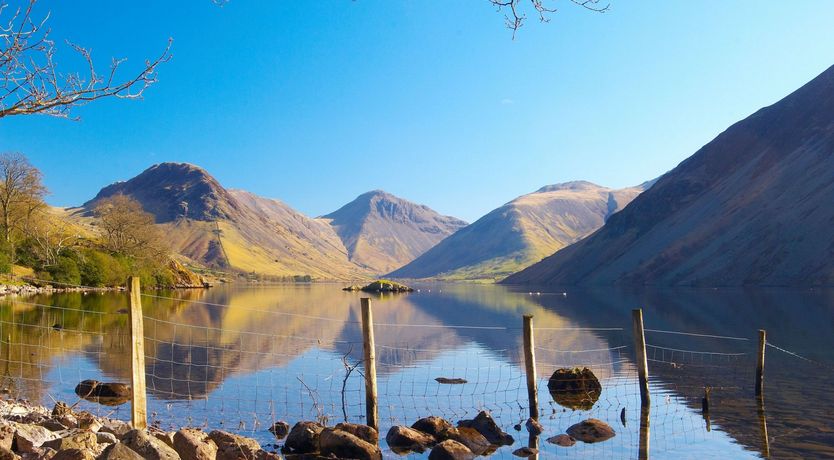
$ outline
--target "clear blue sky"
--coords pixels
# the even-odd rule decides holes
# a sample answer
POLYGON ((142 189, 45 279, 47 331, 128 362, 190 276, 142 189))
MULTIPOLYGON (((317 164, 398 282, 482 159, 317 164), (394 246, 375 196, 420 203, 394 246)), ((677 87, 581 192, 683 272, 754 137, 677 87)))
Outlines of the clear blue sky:
MULTIPOLYGON (((0 151, 21 151, 43 170, 52 205, 78 205, 91 197, 105 184, 130 178, 157 161, 183 161, 201 165, 228 187, 241 188, 281 200, 312 216, 331 212, 364 191, 378 188, 471 221, 509 200, 547 184, 582 179, 613 187, 633 185, 668 171, 732 123, 777 100, 834 64, 834 1, 648 1, 614 0, 607 14, 590 13, 563 0, 548 25, 531 18, 514 41, 488 0, 434 1, 365 0, 267 1, 232 0, 221 9, 208 0, 101 3, 87 1, 39 2, 38 12, 51 11, 54 37, 89 46, 104 67, 112 56, 127 56, 134 65, 160 52, 169 36, 174 37, 173 60, 160 69, 159 81, 141 101, 101 101, 78 110, 81 122, 43 117, 0 118, 0 151)), ((64 65, 75 65, 71 53, 64 47, 57 59, 64 65)))

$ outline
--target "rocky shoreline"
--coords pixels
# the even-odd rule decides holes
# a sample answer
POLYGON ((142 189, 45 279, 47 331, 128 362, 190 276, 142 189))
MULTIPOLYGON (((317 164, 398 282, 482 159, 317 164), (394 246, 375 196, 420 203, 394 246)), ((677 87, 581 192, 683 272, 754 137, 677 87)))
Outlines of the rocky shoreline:
MULTIPOLYGON (((52 410, 20 400, 0 399, 0 460, 50 459, 55 460, 133 460, 138 459, 181 460, 281 460, 283 455, 287 460, 338 459, 382 460, 382 453, 379 446, 379 433, 373 428, 362 424, 342 423, 329 427, 313 421, 300 421, 293 426, 281 421, 277 422, 268 430, 284 445, 270 444, 272 450, 265 449, 256 440, 221 430, 206 432, 198 428, 183 428, 175 432, 167 432, 155 426, 142 430, 132 428, 127 422, 94 415, 58 401, 52 410)), ((471 460, 479 456, 490 456, 503 446, 514 445, 514 438, 500 427, 487 411, 481 411, 474 419, 458 421, 457 426, 440 417, 424 417, 410 426, 398 425, 391 427, 385 438, 387 446, 397 455, 429 452, 428 458, 442 460, 471 460)), ((548 438, 546 442, 562 447, 571 447, 578 441, 589 443, 601 442, 615 436, 613 429, 602 421, 589 419, 567 428, 567 433, 548 438)), ((544 430, 537 420, 529 419, 525 425, 531 436, 538 437, 544 430)), ((522 447, 512 452, 517 457, 531 457, 539 451, 532 447, 522 447)))

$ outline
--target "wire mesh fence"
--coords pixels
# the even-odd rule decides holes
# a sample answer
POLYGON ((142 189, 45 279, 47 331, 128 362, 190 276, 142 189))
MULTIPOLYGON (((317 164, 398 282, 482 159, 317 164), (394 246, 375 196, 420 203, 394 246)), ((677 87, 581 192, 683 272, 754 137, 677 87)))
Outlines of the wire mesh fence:
MULTIPOLYGON (((423 416, 439 416, 454 422, 473 418, 482 410, 489 410, 499 425, 516 437, 516 445, 535 445, 544 455, 598 458, 636 458, 643 443, 641 425, 651 426, 650 443, 654 451, 673 452, 710 438, 714 419, 721 420, 720 402, 739 399, 753 400, 757 353, 755 339, 694 332, 645 329, 652 398, 648 411, 642 409, 635 358, 639 353, 630 329, 608 325, 604 327, 533 327, 539 418, 546 431, 542 438, 529 437, 524 424, 530 414, 520 316, 517 324, 456 324, 384 320, 373 324, 377 337, 374 348, 378 388, 377 403, 382 434, 392 425, 410 425, 423 416), (546 440, 587 418, 599 419, 616 429, 617 436, 607 442, 582 444, 569 451, 546 440), (587 368, 598 385, 573 400, 554 390, 560 381, 559 372, 587 368), (649 425, 642 422, 647 413, 651 414, 649 425)), ((149 423, 167 431, 186 426, 228 430, 254 437, 264 443, 275 442, 267 430, 275 421, 315 420, 327 425, 345 421, 365 424, 367 404, 362 329, 357 305, 347 305, 342 314, 329 316, 286 311, 280 308, 209 302, 155 292, 141 294, 147 304, 142 315, 149 423)), ((82 380, 129 382, 133 340, 128 319, 128 299, 123 293, 75 293, 42 301, 23 298, 8 298, 0 312, 1 390, 9 396, 44 403, 70 401, 95 414, 130 420, 130 404, 106 406, 78 398, 73 389, 82 380)), ((817 362, 768 342, 768 349, 807 364, 817 362)), ((509 451, 499 451, 495 455, 509 457, 509 451)))

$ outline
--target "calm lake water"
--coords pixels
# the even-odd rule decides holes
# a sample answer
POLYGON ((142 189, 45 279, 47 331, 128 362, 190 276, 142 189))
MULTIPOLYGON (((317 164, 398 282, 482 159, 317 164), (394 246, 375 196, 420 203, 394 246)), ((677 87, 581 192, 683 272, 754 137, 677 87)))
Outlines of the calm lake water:
MULTIPOLYGON (((543 457, 588 458, 639 458, 641 446, 640 407, 631 330, 631 309, 644 308, 652 397, 648 438, 648 458, 763 458, 768 451, 772 458, 834 458, 834 292, 821 290, 546 290, 535 292, 489 285, 433 284, 416 286, 419 292, 373 298, 382 436, 392 424, 410 424, 420 417, 437 414, 455 422, 487 409, 516 440, 514 446, 499 448, 494 457, 511 459, 514 448, 537 443, 543 457), (562 408, 547 391, 547 379, 558 367, 589 366, 602 383, 602 394, 589 410, 562 408), (537 441, 513 426, 527 420, 528 406, 521 346, 522 314, 534 314, 540 404, 545 433, 537 441), (606 442, 561 448, 545 441, 590 416, 608 422, 618 434, 606 442), (767 348, 764 407, 754 397, 755 361, 758 329, 767 329, 769 342, 802 358, 771 347, 767 348), (709 422, 700 413, 705 386, 711 387, 709 422), (466 383, 454 385, 437 383, 437 377, 466 379, 466 383), (717 337, 690 336, 658 331, 699 333, 717 337)), ((188 425, 239 431, 270 447, 277 442, 266 430, 277 420, 364 421, 364 391, 361 360, 360 294, 343 292, 338 284, 266 286, 223 286, 204 291, 156 292, 143 295, 146 365, 151 421, 167 429, 188 425)), ((3 391, 51 406, 55 399, 75 403, 74 386, 83 379, 129 382, 130 345, 125 310, 128 299, 124 293, 72 294, 0 300, 0 365, 3 391)), ((129 404, 107 407, 84 401, 79 406, 94 413, 129 419, 129 404)))

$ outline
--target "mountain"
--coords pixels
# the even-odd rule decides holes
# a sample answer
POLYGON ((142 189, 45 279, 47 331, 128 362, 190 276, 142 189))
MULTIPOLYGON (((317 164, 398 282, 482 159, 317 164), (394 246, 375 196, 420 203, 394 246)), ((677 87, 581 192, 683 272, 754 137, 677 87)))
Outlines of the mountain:
POLYGON ((368 273, 349 261, 347 250, 332 228, 325 223, 305 216, 279 201, 260 197, 244 191, 226 189, 202 168, 186 163, 162 163, 153 166, 128 181, 115 183, 102 189, 96 197, 83 205, 82 212, 89 214, 99 201, 113 195, 122 194, 133 198, 140 202, 146 211, 154 215, 158 225, 162 226, 174 252, 209 267, 284 277, 308 276, 318 279, 337 279, 366 278, 368 273))
POLYGON ((621 212, 611 217, 603 228, 590 237, 506 279, 509 284, 595 285, 628 284, 729 286, 748 285, 809 286, 834 284, 834 75, 832 66, 816 78, 780 101, 733 125, 670 172, 621 212))
POLYGON ((623 208, 650 184, 618 190, 614 190, 583 181, 577 181, 543 187, 535 192, 521 196, 498 208, 443 241, 407 265, 389 275, 401 278, 433 278, 457 280, 499 279, 535 263, 558 250, 579 240, 601 227, 609 216, 623 208))
POLYGON ((375 190, 361 195, 338 210, 318 219, 332 225, 347 250, 351 261, 375 273, 387 273, 404 265, 423 253, 451 234, 466 226, 466 222, 452 217, 441 215, 426 206, 413 203, 380 190, 375 190))

